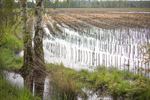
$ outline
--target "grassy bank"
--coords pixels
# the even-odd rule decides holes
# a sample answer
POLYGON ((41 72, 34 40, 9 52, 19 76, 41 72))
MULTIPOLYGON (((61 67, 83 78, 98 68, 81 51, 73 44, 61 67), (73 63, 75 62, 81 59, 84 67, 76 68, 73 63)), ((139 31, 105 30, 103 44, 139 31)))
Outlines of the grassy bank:
POLYGON ((18 55, 20 51, 21 51, 23 47, 23 43, 20 32, 20 29, 15 29, 17 30, 13 31, 9 28, 5 28, 5 33, 1 39, 0 42, 0 100, 40 100, 39 98, 35 97, 33 97, 31 92, 25 88, 20 89, 20 88, 13 86, 8 82, 2 74, 2 70, 17 70, 22 67, 23 58, 18 55))
MULTIPOLYGON (((117 99, 115 98, 125 98, 129 100, 149 100, 150 98, 150 80, 144 77, 139 75, 135 75, 131 73, 123 71, 120 71, 114 68, 108 69, 104 67, 100 67, 93 72, 89 72, 85 70, 80 71, 78 72, 68 68, 66 68, 62 65, 57 65, 51 64, 48 66, 48 70, 49 70, 51 74, 52 82, 53 83, 55 84, 55 91, 58 91, 56 98, 58 95, 63 98, 63 100, 73 100, 75 99, 77 95, 81 95, 82 97, 86 97, 86 95, 82 92, 82 88, 86 88, 92 90, 99 93, 97 94, 99 95, 109 95, 113 96, 115 100, 117 99)), ((58 99, 58 98, 55 100, 61 100, 60 98, 58 99)))
POLYGON ((4 32, 6 33, 1 37, 0 44, 0 69, 19 69, 21 67, 22 63, 22 58, 16 55, 22 50, 23 47, 23 44, 22 37, 20 33, 21 31, 19 30, 21 30, 19 26, 17 29, 16 28, 14 32, 11 28, 12 27, 7 27, 9 28, 5 28, 4 32))
POLYGON ((0 75, 0 100, 41 100, 39 98, 35 97, 33 97, 31 93, 26 89, 25 88, 21 89, 17 88, 18 87, 13 86, 5 80, 5 79, 1 73, 0 75))
MULTIPOLYGON (((13 86, 8 82, 7 82, 5 78, 2 74, 2 70, 15 70, 19 69, 22 65, 22 57, 19 57, 18 54, 22 49, 23 48, 23 44, 21 30, 21 25, 19 23, 20 19, 19 19, 15 22, 13 22, 13 26, 11 23, 8 23, 8 25, 5 25, 1 24, 0 27, 0 100, 35 100, 31 93, 26 89, 25 88, 21 89, 17 88, 18 87, 13 86)), ((8 21, 8 22, 12 20, 7 19, 6 22, 8 21)))

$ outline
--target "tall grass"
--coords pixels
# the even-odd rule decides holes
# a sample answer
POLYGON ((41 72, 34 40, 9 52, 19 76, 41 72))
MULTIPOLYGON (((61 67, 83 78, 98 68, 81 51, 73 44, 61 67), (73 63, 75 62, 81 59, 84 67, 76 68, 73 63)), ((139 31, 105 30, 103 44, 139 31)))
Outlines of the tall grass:
POLYGON ((51 76, 52 82, 51 82, 53 87, 52 92, 52 100, 75 100, 77 99, 77 95, 80 90, 78 82, 76 81, 74 75, 75 77, 77 73, 73 70, 69 69, 66 70, 63 65, 58 65, 50 64, 49 70, 51 74, 51 76))
POLYGON ((58 91, 56 93, 57 95, 55 96, 60 98, 56 100, 76 100, 76 98, 79 94, 82 97, 86 98, 88 96, 82 91, 83 87, 96 92, 101 96, 106 96, 110 95, 115 98, 114 99, 114 100, 124 98, 130 100, 150 100, 150 80, 140 75, 135 75, 129 72, 125 71, 121 71, 114 68, 108 68, 110 69, 100 66, 102 67, 98 67, 95 71, 91 72, 85 71, 87 70, 82 70, 78 72, 73 70, 69 68, 65 68, 62 64, 60 65, 58 65, 50 64, 48 67, 49 72, 50 70, 52 82, 55 84, 55 88, 54 91, 58 91))
MULTIPOLYGON (((22 62, 22 58, 15 55, 18 53, 22 50, 23 46, 23 43, 21 38, 18 37, 22 35, 17 33, 13 33, 14 31, 13 31, 9 28, 6 27, 4 30, 5 33, 1 39, 0 44, 0 68, 11 69, 15 69, 17 68, 18 70, 21 66, 22 62)), ((16 31, 15 32, 20 32, 19 30, 21 29, 16 29, 16 31)))
POLYGON ((23 88, 22 89, 17 87, 13 86, 7 82, 2 74, 0 74, 0 100, 41 100, 37 97, 33 97, 32 95, 27 89, 23 88))

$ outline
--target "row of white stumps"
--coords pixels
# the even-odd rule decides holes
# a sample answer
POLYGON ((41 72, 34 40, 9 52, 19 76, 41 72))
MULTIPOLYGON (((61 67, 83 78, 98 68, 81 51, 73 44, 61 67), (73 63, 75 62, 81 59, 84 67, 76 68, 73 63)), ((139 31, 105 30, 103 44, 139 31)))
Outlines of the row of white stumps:
POLYGON ((143 53, 145 49, 141 49, 143 45, 150 42, 150 30, 148 29, 135 28, 109 29, 111 30, 103 29, 99 29, 95 28, 89 29, 86 33, 76 32, 72 30, 65 28, 61 39, 61 37, 57 38, 57 36, 55 37, 51 36, 49 31, 45 28, 47 31, 47 36, 52 38, 46 38, 45 37, 43 45, 44 43, 45 58, 48 64, 49 63, 62 63, 68 67, 72 67, 78 70, 83 68, 86 69, 90 68, 93 69, 97 67, 95 66, 103 65, 107 67, 115 67, 119 69, 126 69, 131 71, 135 73, 139 73, 148 76, 150 75, 147 71, 150 67, 150 63, 145 63, 143 59, 143 53))

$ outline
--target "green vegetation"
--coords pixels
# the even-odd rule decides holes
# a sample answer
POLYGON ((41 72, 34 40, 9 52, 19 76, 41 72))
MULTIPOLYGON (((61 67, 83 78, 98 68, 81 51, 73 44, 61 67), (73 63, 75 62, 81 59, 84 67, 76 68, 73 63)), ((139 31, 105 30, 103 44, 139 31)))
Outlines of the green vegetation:
POLYGON ((21 67, 22 63, 22 58, 20 57, 14 57, 16 56, 14 52, 9 49, 3 48, 5 49, 1 49, 0 51, 1 53, 0 60, 0 64, 1 68, 9 70, 12 69, 12 70, 15 69, 19 69, 21 67))
POLYGON ((51 65, 47 65, 49 66, 48 69, 50 72, 52 76, 51 76, 54 92, 52 95, 53 95, 52 100, 76 100, 76 98, 77 94, 82 90, 80 90, 82 86, 82 82, 81 82, 77 79, 81 76, 77 76, 80 74, 78 73, 77 72, 73 70, 68 68, 63 68, 65 67, 61 64, 62 65, 49 64, 51 65))
POLYGON ((14 6, 14 0, 3 0, 1 5, 0 14, 1 14, 0 19, 0 70, 1 68, 10 69, 15 69, 21 67, 22 59, 22 58, 16 56, 16 54, 20 52, 22 50, 23 46, 22 38, 20 32, 21 32, 20 17, 16 15, 18 14, 18 13, 14 6))
POLYGON ((110 95, 114 97, 114 99, 123 97, 129 100, 138 100, 149 100, 150 98, 150 80, 140 75, 135 75, 131 73, 124 71, 120 71, 114 68, 110 68, 110 69, 104 67, 100 67, 94 71, 93 72, 89 72, 85 70, 80 71, 78 72, 68 68, 65 68, 62 64, 60 65, 56 65, 50 64, 48 68, 51 74, 52 82, 53 83, 55 84, 55 92, 57 89, 58 93, 56 97, 58 97, 58 95, 64 99, 62 100, 70 100, 70 97, 77 96, 75 95, 80 95, 86 97, 84 93, 83 93, 81 89, 84 88, 86 88, 94 91, 98 91, 98 94, 101 95, 110 95))
POLYGON ((0 58, 0 67, 6 69, 19 69, 21 67, 22 63, 22 58, 16 55, 22 50, 23 44, 22 39, 21 39, 18 37, 16 36, 20 36, 18 34, 14 35, 16 34, 10 32, 13 32, 9 29, 5 29, 5 33, 3 37, 3 39, 2 37, 0 44, 1 42, 0 53, 1 51, 0 58))
POLYGON ((23 88, 24 89, 20 89, 17 87, 13 86, 6 81, 4 76, 2 75, 1 70, 3 69, 7 70, 18 69, 22 66, 22 58, 16 55, 22 50, 23 46, 22 37, 20 33, 21 33, 20 17, 16 15, 18 13, 14 6, 14 0, 0 0, 0 99, 3 100, 35 100, 35 99, 32 95, 27 89, 23 88))
POLYGON ((31 93, 26 89, 20 89, 17 87, 13 86, 6 81, 4 77, 5 76, 0 75, 0 99, 3 100, 41 100, 37 97, 33 97, 31 93))

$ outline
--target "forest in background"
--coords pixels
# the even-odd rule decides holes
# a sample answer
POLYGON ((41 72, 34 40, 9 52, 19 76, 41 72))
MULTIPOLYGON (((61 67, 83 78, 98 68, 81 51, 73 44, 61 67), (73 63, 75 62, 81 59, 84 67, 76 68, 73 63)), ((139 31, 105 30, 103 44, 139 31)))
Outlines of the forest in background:
MULTIPOLYGON (((97 1, 98 0, 64 0, 66 1, 54 0, 56 1, 45 0, 44 3, 44 7, 47 8, 150 8, 150 1, 138 1, 140 0, 136 1, 136 0, 134 1, 130 0, 131 1, 125 0, 113 0, 115 1, 109 0, 111 1, 107 0, 105 1, 101 0, 97 1)), ((28 7, 30 8, 34 7, 34 0, 33 0, 29 2, 28 3, 28 7)), ((20 7, 19 2, 17 4, 17 2, 13 4, 17 7, 20 7)), ((1 0, 0 3, 0 7, 2 7, 3 6, 1 0)))
MULTIPOLYGON (((150 1, 132 1, 124 0, 120 0, 108 1, 110 0, 105 1, 99 0, 100 1, 94 0, 70 0, 62 1, 56 0, 53 2, 48 1, 50 0, 45 0, 45 7, 48 8, 149 8, 150 6, 150 1)), ((29 5, 31 7, 33 6, 33 2, 30 2, 29 5)))

